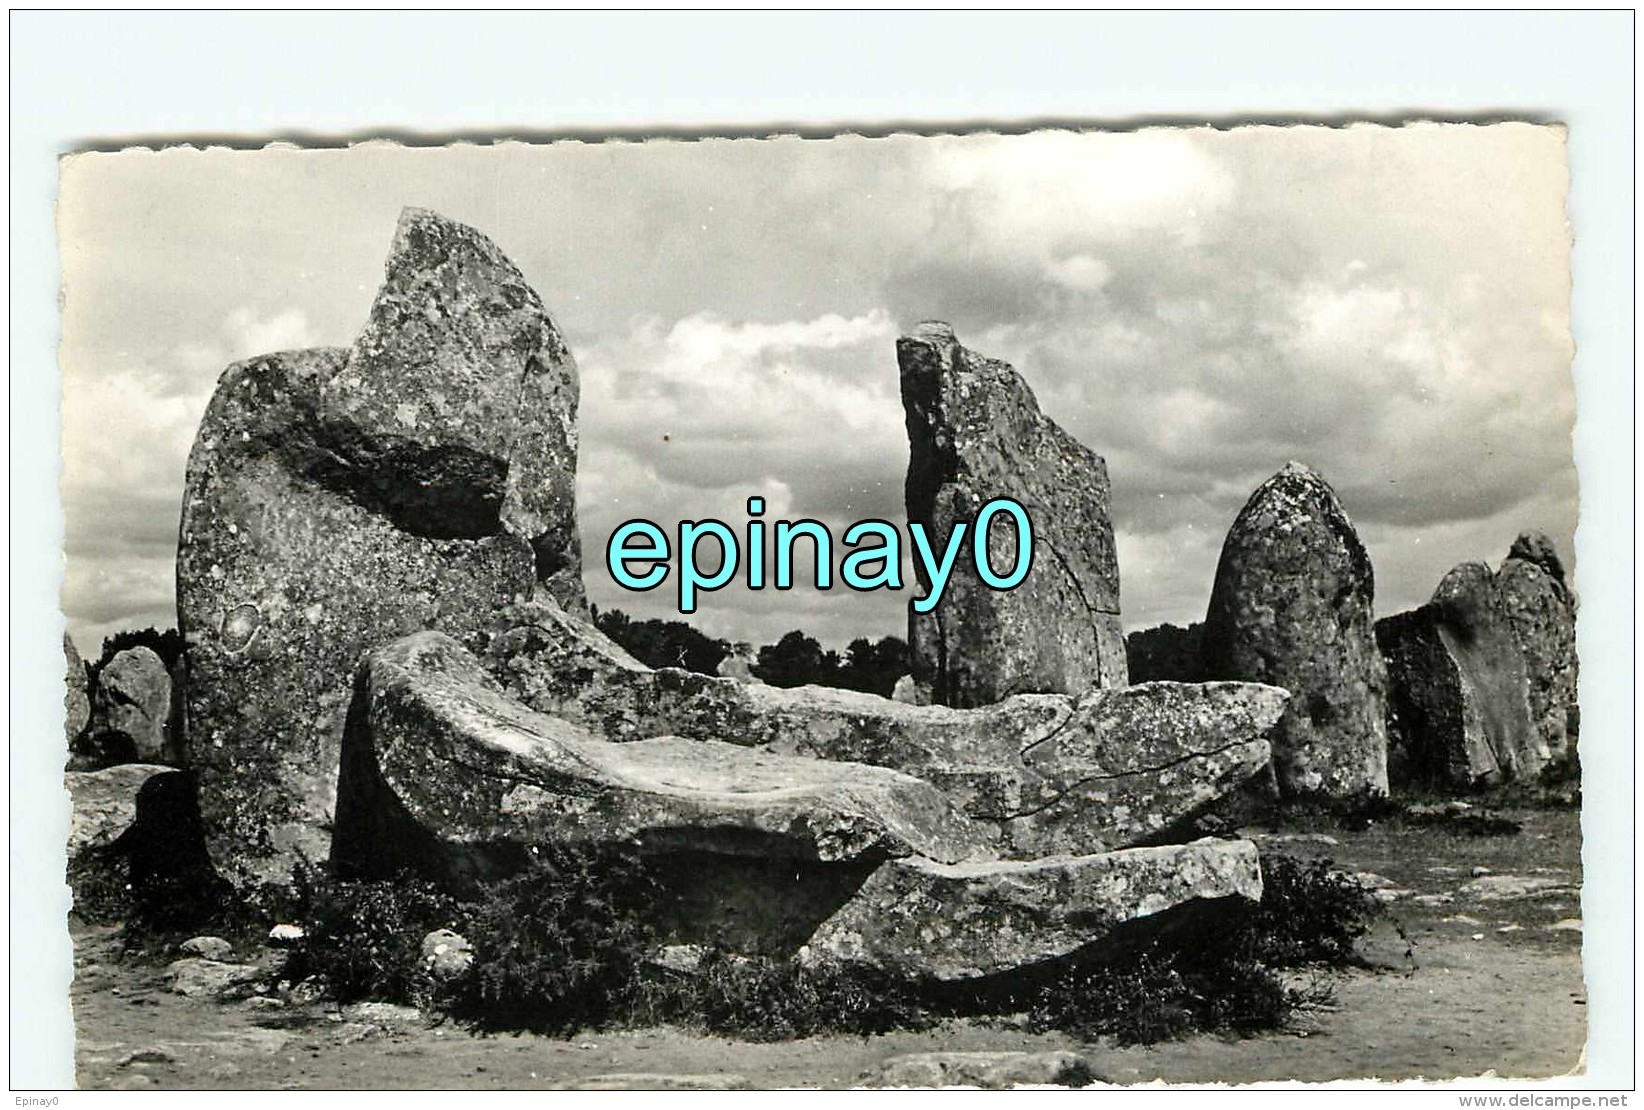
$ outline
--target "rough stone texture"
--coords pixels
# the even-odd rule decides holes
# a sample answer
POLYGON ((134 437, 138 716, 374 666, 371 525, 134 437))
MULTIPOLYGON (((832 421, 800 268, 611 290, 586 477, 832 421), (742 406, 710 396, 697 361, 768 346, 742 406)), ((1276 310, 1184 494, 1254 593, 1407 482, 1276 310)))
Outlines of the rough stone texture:
POLYGON ((753 674, 752 668, 758 662, 751 644, 737 642, 716 667, 716 674, 721 677, 732 678, 745 683, 756 684, 762 681, 753 674))
POLYGON ((151 763, 178 762, 180 753, 171 733, 173 687, 171 676, 160 657, 146 645, 121 650, 101 669, 92 699, 92 714, 89 729, 95 759, 105 762, 117 760, 151 763))
POLYGON ((180 945, 180 950, 186 955, 196 956, 209 960, 223 962, 231 960, 233 953, 233 946, 226 940, 218 936, 203 935, 188 939, 180 945))
POLYGON ((929 704, 928 692, 922 691, 916 679, 910 674, 899 677, 893 688, 891 696, 892 700, 905 704, 929 704))
POLYGON ((1524 659, 1532 721, 1548 759, 1556 761, 1570 755, 1579 737, 1578 662, 1576 650, 1576 598, 1566 585, 1564 570, 1546 535, 1527 532, 1517 538, 1495 578, 1496 593, 1524 659))
MULTIPOLYGON (((911 454, 905 489, 908 520, 924 523, 940 553, 957 521, 970 520, 993 497, 1010 496, 1024 507, 1034 528, 1033 565, 1024 583, 1008 592, 989 588, 974 570, 969 528, 942 601, 930 614, 909 613, 914 677, 929 686, 935 703, 959 707, 987 705, 1021 692, 1075 693, 1127 684, 1126 663, 1119 613, 1119 575, 1109 510, 1109 485, 1105 462, 1041 413, 1032 391, 1012 367, 962 348, 948 324, 926 323, 896 343, 911 454)), ((996 517, 988 540, 992 565, 1003 571, 1014 565, 1017 539, 1013 522, 996 517)))
POLYGON ((1204 839, 1188 845, 1133 849, 1089 856, 950 865, 920 859, 894 860, 880 867, 853 898, 816 931, 803 955, 810 962, 859 964, 891 970, 907 978, 949 981, 976 979, 1069 956, 1111 937, 1117 929, 1193 902, 1200 908, 1228 897, 1260 901, 1262 885, 1257 847, 1248 841, 1204 839))
MULTIPOLYGON (((1510 557, 1494 575, 1484 563, 1464 563, 1449 571, 1426 606, 1377 622, 1377 635, 1390 677, 1390 754, 1397 782, 1425 786, 1471 789, 1535 776, 1552 760, 1566 754, 1579 725, 1575 701, 1574 604, 1566 589, 1542 562, 1510 557)), ((1512 550, 1538 554, 1532 541, 1522 536, 1512 550)))
POLYGON ((573 1079, 549 1088, 553 1090, 574 1091, 744 1091, 757 1089, 747 1076, 736 1073, 629 1073, 606 1073, 573 1079))
POLYGON ((271 978, 271 969, 265 965, 230 963, 196 957, 188 957, 175 961, 166 967, 165 976, 168 991, 190 997, 207 998, 219 1001, 232 1001, 248 997, 271 978))
POLYGON ((1022 1086, 1085 1087, 1099 1078, 1089 1058, 1069 1050, 1043 1051, 946 1051, 911 1053, 892 1056, 862 1076, 859 1085, 871 1088, 922 1088, 967 1087, 989 1090, 1004 1090, 1022 1086))
POLYGON ((464 936, 449 929, 441 929, 426 934, 420 945, 421 968, 435 981, 440 982, 456 978, 466 973, 472 966, 475 958, 472 945, 464 936))
POLYGON ((541 713, 570 720, 616 741, 670 735, 762 747, 770 751, 890 767, 935 783, 969 816, 1002 829, 1007 853, 1031 857, 1053 852, 1082 854, 1132 845, 1158 837, 1185 816, 1258 773, 1269 757, 1262 733, 1278 719, 1287 698, 1284 690, 1250 684, 1155 684, 1090 692, 1078 699, 1060 695, 1020 695, 976 710, 912 705, 863 693, 829 688, 752 686, 672 668, 653 671, 636 662, 589 624, 541 601, 513 608, 485 651, 485 663, 511 696, 541 713))
POLYGON ((237 882, 288 882, 297 853, 320 859, 328 852, 342 726, 359 652, 392 636, 435 628, 471 642, 502 605, 540 589, 581 607, 574 509, 576 370, 555 328, 522 277, 481 234, 428 213, 409 209, 402 218, 381 292, 356 348, 281 353, 234 364, 221 378, 190 455, 178 557, 179 622, 191 660, 187 696, 189 762, 198 772, 209 841, 218 866, 237 882))
POLYGON ((65 773, 64 782, 70 795, 70 823, 68 839, 68 855, 71 861, 82 852, 109 848, 135 823, 138 813, 138 795, 151 780, 167 777, 180 781, 184 774, 175 768, 142 764, 126 764, 97 771, 73 771, 65 773))
POLYGON ((1565 569, 1552 541, 1545 533, 1538 531, 1526 531, 1518 536, 1510 546, 1508 559, 1523 561, 1536 565, 1562 586, 1568 587, 1565 569))
POLYGON ((1199 682, 1205 679, 1202 645, 1203 624, 1195 622, 1183 628, 1168 623, 1129 633, 1125 641, 1130 682, 1135 683, 1154 681, 1199 682))
POLYGON ((1387 791, 1386 670, 1373 634, 1373 573, 1369 558, 1333 490, 1316 472, 1294 461, 1256 490, 1237 517, 1224 543, 1203 631, 1206 678, 1269 683, 1290 690, 1293 699, 1271 736, 1277 784, 1284 793, 1337 796, 1387 791))
POLYGON ((71 748, 79 736, 86 728, 90 719, 90 706, 87 675, 83 660, 66 631, 63 635, 63 645, 66 667, 66 686, 64 698, 65 718, 65 744, 71 748))
POLYGON ((552 597, 571 610, 585 608, 575 504, 579 378, 573 357, 538 296, 512 262, 482 233, 428 211, 409 207, 402 213, 380 290, 345 368, 320 386, 323 411, 397 488, 381 490, 388 514, 408 518, 401 527, 462 535, 498 529, 528 540, 536 554, 538 577, 552 597))
POLYGON ((1503 778, 1500 764, 1486 736, 1486 725, 1476 691, 1466 682, 1432 609, 1425 607, 1379 620, 1374 628, 1389 676, 1388 759, 1390 782, 1396 787, 1473 789, 1499 783, 1503 778))
POLYGON ((459 644, 443 634, 422 632, 376 650, 363 663, 345 746, 333 858, 346 872, 390 875, 404 865, 456 883, 506 872, 520 866, 533 846, 543 843, 634 844, 643 851, 833 863, 916 853, 949 862, 986 856, 993 850, 985 829, 959 817, 930 784, 881 768, 756 752, 735 745, 668 737, 614 745, 570 722, 541 715, 510 701, 459 644))

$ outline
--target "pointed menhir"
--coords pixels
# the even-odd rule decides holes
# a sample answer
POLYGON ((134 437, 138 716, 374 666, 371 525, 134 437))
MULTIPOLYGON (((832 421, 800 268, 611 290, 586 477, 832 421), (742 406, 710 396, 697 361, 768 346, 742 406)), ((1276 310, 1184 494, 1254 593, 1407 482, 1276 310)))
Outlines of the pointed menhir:
POLYGON ((1374 581, 1370 560, 1332 487, 1314 470, 1293 461, 1256 490, 1236 519, 1224 543, 1203 631, 1206 677, 1268 683, 1291 690, 1292 700, 1270 736, 1278 785, 1286 795, 1319 794, 1334 797, 1387 792, 1386 670, 1374 636, 1374 581))
MULTIPOLYGON (((992 498, 1012 497, 1026 509, 1034 529, 1033 566, 1024 583, 1009 592, 989 588, 965 559, 958 561, 941 604, 931 613, 909 615, 914 677, 938 704, 974 708, 1023 692, 1080 693, 1127 683, 1108 477, 1104 460, 1043 415, 1029 386, 1011 366, 963 348, 948 324, 930 321, 896 343, 910 451, 905 491, 908 520, 925 524, 936 552, 943 551, 955 522, 970 520, 992 498)), ((989 548, 995 568, 1010 567, 1016 547, 1015 527, 1001 522, 993 527, 989 548)))

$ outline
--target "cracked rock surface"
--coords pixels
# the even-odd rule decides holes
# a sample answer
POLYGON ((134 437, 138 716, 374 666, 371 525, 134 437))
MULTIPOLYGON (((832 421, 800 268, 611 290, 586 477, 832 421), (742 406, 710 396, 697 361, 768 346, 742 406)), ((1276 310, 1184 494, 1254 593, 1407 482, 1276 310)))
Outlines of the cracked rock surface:
MULTIPOLYGON (((868 963, 910 978, 975 978, 1056 959, 1115 939, 1123 925, 1177 921, 1184 906, 1204 910, 1227 898, 1260 898, 1256 848, 1246 841, 1219 841, 1027 860, 1001 859, 997 827, 965 816, 930 782, 885 768, 676 736, 614 743, 562 718, 539 714, 514 701, 461 644, 439 633, 418 633, 377 649, 362 664, 346 736, 333 860, 342 874, 383 877, 408 870, 459 888, 523 870, 535 850, 552 843, 622 848, 648 860, 668 891, 656 908, 675 942, 724 945, 740 951, 799 952, 808 960, 868 963)), ((1051 759, 1060 736, 1041 743, 1051 759)))
POLYGON ((948 981, 976 979, 1061 958, 1117 933, 1121 928, 1190 904, 1200 913, 1211 911, 1224 899, 1260 900, 1262 884, 1257 848, 1249 841, 1207 839, 1184 845, 1132 849, 1087 856, 948 865, 920 859, 892 860, 874 873, 854 898, 820 926, 804 954, 812 962, 854 963, 894 970, 906 977, 948 981))
POLYGON ((1288 699, 1284 689, 1248 683, 1157 683, 1088 692, 1084 696, 1020 695, 977 709, 914 705, 852 691, 810 686, 787 689, 639 664, 586 621, 542 600, 510 608, 481 655, 509 695, 540 713, 564 718, 617 742, 669 735, 763 748, 773 752, 863 763, 900 770, 938 785, 964 815, 998 829, 1003 853, 1026 859, 1049 853, 1083 854, 1144 843, 1261 771, 1271 754, 1263 734, 1280 716, 1288 699))
POLYGON ((299 853, 318 860, 328 852, 343 722, 354 667, 362 650, 400 634, 434 628, 471 641, 502 606, 540 590, 577 610, 583 603, 574 511, 576 368, 552 321, 517 269, 482 234, 429 212, 408 208, 399 222, 381 291, 355 348, 284 352, 239 362, 223 372, 189 457, 177 563, 179 622, 188 650, 186 757, 199 779, 201 809, 214 862, 234 882, 286 884, 299 853))
MULTIPOLYGON (((972 520, 990 499, 1009 496, 1024 506, 1033 528, 1033 565, 1022 585, 1004 592, 988 586, 975 570, 969 528, 941 602, 931 614, 909 613, 914 675, 938 704, 972 708, 1031 692, 1076 694, 1127 683, 1125 651, 1119 613, 1119 575, 1110 514, 1109 483, 1105 461, 1042 414, 1030 388, 1014 368, 961 347, 949 325, 932 322, 898 340, 897 349, 911 453, 905 489, 908 520, 925 523, 935 552, 942 552, 957 521, 972 520)), ((1001 514, 989 527, 988 556, 996 573, 1007 573, 1016 560, 1017 538, 1014 522, 1001 514)))
POLYGON ((1545 538, 1529 533, 1519 538, 1497 572, 1478 562, 1460 564, 1445 575, 1427 605, 1378 621, 1376 632, 1390 677, 1389 743, 1395 781, 1423 786, 1469 789, 1533 777, 1551 762, 1569 755, 1580 729, 1576 696, 1575 599, 1563 582, 1563 571, 1545 538))

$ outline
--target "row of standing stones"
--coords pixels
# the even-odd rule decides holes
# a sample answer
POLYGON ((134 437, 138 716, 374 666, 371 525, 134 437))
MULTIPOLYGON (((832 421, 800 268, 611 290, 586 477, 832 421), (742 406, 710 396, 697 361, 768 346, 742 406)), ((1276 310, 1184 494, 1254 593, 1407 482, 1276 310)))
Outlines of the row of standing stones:
MULTIPOLYGON (((568 346, 524 277, 483 234, 427 211, 406 209, 396 232, 383 285, 353 348, 284 352, 236 363, 223 374, 190 454, 176 568, 186 729, 168 707, 163 742, 115 755, 85 743, 72 660, 69 729, 93 763, 143 759, 69 774, 76 809, 70 852, 113 852, 155 839, 144 825, 199 829, 213 869, 243 892, 288 886, 298 861, 329 861, 343 877, 425 876, 460 892, 521 871, 543 844, 621 845, 647 859, 672 895, 657 913, 674 941, 889 969, 914 978, 978 980, 1199 921, 1262 892, 1257 852, 1249 841, 1194 839, 1195 817, 1274 766, 1281 789, 1336 794, 1387 789, 1386 669, 1372 631, 1371 567, 1334 495, 1318 475, 1293 465, 1258 490, 1229 535, 1204 632, 1209 670, 1192 681, 1129 683, 1105 462, 1042 414, 1030 389, 1009 365, 968 352, 945 324, 925 324, 896 345, 910 441, 906 505, 939 539, 993 497, 1014 496, 1034 519, 1034 572, 1018 590, 997 592, 961 567, 936 613, 912 616, 913 702, 816 687, 792 689, 639 664, 589 622, 575 523, 578 373, 568 346)), ((1437 724, 1445 698, 1463 704, 1461 729, 1494 722, 1485 671, 1514 633, 1457 632, 1451 605, 1396 680, 1437 724)), ((1573 656, 1518 649, 1520 682, 1545 699, 1573 696, 1573 656), (1546 676, 1568 662, 1569 691, 1546 676)), ((1500 774, 1529 774, 1536 761, 1487 732, 1480 741, 1500 774)), ((1497 594, 1543 603, 1516 570, 1497 594)), ((1001 566, 1016 544, 1008 526, 991 537, 1001 566)))

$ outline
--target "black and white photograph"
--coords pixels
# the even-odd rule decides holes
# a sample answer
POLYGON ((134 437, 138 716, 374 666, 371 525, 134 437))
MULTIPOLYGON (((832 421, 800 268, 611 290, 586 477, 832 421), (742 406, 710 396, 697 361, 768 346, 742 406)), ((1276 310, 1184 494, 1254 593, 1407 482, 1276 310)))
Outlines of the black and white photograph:
MULTIPOLYGON (((324 144, 141 143, 65 153, 56 167, 63 735, 73 1087, 85 1090, 833 1090, 1580 1079, 1589 1034, 1582 708, 1590 702, 1587 464, 1579 468, 1570 125, 1539 114, 1452 120, 1448 118, 1005 126, 324 144)), ((1589 713, 1589 747, 1626 734, 1589 713)))

